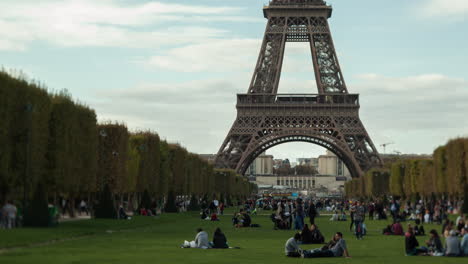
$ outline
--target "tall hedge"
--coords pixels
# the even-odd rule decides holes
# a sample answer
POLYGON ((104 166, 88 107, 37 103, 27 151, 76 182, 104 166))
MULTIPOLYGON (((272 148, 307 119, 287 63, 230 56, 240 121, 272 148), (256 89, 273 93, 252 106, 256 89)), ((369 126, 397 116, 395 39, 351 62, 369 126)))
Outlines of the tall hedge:
POLYGON ((72 208, 76 199, 96 198, 100 200, 96 213, 101 217, 113 217, 115 199, 128 197, 135 203, 132 199, 145 193, 145 204, 150 200, 170 201, 172 208, 177 196, 206 197, 245 197, 256 191, 256 186, 248 182, 233 171, 216 172, 213 166, 196 154, 188 152, 183 146, 161 141, 158 135, 149 131, 130 133, 125 125, 118 123, 97 124, 94 110, 77 102, 65 91, 57 93, 49 93, 40 85, 0 72, 0 150, 0 202, 8 197, 21 200, 24 190, 29 201, 39 182, 44 185, 44 195, 49 198, 63 197, 70 200, 72 208))
POLYGON ((97 182, 98 190, 102 191, 104 186, 108 185, 112 193, 117 194, 122 194, 125 190, 125 182, 124 180, 127 172, 128 150, 129 133, 126 126, 121 124, 114 124, 110 123, 108 124, 102 124, 98 126, 98 165, 97 182))
POLYGON ((49 167, 47 179, 49 186, 53 187, 53 191, 57 194, 73 199, 84 193, 94 192, 96 179, 97 167, 97 144, 98 138, 95 112, 87 107, 75 103, 68 94, 62 92, 52 97, 52 110, 49 122, 49 127, 50 135, 49 139, 48 156, 49 167))

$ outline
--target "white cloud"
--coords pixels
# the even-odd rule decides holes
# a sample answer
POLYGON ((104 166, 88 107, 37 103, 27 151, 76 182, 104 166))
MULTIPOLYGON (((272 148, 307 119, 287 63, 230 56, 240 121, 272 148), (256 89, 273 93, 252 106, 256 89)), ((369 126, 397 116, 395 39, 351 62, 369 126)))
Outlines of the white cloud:
MULTIPOLYGON (((351 92, 360 93, 361 117, 376 146, 382 151, 379 144, 393 142, 397 143, 387 148, 387 153, 397 150, 407 153, 431 153, 433 149, 450 138, 466 135, 468 126, 466 115, 468 111, 468 81, 437 74, 431 74, 403 77, 391 77, 373 74, 364 74, 355 77, 348 85, 351 92)), ((193 81, 181 83, 143 84, 131 89, 101 93, 98 98, 107 98, 102 102, 91 105, 97 109, 100 119, 110 119, 125 120, 130 128, 140 127, 154 129, 171 141, 178 141, 194 152, 205 153, 216 153, 236 116, 236 93, 246 93, 250 79, 250 74, 239 75, 231 74, 222 79, 193 81)), ((283 80, 285 86, 304 88, 314 85, 313 80, 303 81, 287 78, 283 80)), ((281 150, 296 157, 309 154, 307 145, 298 152, 294 149, 282 148, 281 150)), ((311 148, 311 153, 321 153, 321 148, 311 148)))
POLYGON ((211 7, 207 6, 172 4, 155 2, 132 4, 116 0, 102 0, 98 1, 86 0, 74 0, 60 1, 56 0, 36 1, 29 0, 19 1, 1 1, 0 7, 0 50, 24 50, 34 41, 43 41, 60 46, 90 46, 113 47, 151 47, 156 48, 162 45, 192 43, 222 36, 226 31, 200 25, 198 22, 229 21, 254 21, 258 19, 236 15, 241 9, 230 7, 211 7), (181 22, 190 26, 168 26, 161 23, 170 22, 181 22))
POLYGON ((429 17, 437 17, 441 18, 442 17, 447 18, 452 20, 456 20, 465 19, 468 13, 468 0, 428 0, 423 3, 422 7, 417 8, 423 15, 429 17))
POLYGON ((468 81, 460 78, 454 78, 439 74, 429 74, 405 77, 389 77, 373 74, 365 74, 356 76, 356 81, 349 84, 350 91, 360 93, 361 115, 365 125, 369 127, 371 134, 378 145, 387 142, 397 142, 392 147, 406 153, 410 152, 431 153, 434 148, 451 138, 467 135, 468 121, 465 116, 468 111, 468 81))
POLYGON ((217 40, 210 40, 203 43, 192 44, 176 48, 171 49, 163 55, 154 56, 144 63, 148 65, 169 70, 181 72, 199 72, 208 71, 212 72, 241 71, 252 71, 255 67, 254 63, 256 60, 261 43, 261 40, 251 39, 219 39, 217 40))

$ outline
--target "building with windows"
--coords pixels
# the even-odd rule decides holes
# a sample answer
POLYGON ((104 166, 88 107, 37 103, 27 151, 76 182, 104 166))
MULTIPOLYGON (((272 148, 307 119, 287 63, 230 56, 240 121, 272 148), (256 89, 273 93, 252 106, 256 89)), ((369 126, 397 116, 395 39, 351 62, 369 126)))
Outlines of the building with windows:
POLYGON ((292 189, 300 191, 312 191, 319 189, 325 189, 331 192, 340 192, 344 187, 344 183, 349 179, 345 177, 322 175, 292 175, 284 176, 272 175, 270 176, 256 176, 255 181, 256 185, 261 185, 284 186, 289 188, 287 189, 292 189))
POLYGON ((268 155, 267 156, 265 152, 260 155, 260 156, 256 158, 254 162, 251 164, 246 173, 247 176, 256 176, 269 175, 273 175, 273 157, 272 155, 268 155))
POLYGON ((318 171, 320 175, 341 176, 350 178, 351 176, 349 171, 345 165, 335 154, 330 151, 327 150, 326 154, 324 155, 320 155, 318 158, 318 171))

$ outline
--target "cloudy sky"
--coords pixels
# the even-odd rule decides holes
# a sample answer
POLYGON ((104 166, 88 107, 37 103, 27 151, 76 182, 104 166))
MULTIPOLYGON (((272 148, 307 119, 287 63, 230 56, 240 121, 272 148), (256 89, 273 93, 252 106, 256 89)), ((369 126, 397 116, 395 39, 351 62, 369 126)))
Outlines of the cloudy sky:
MULTIPOLYGON (((267 0, 68 0, 0 0, 0 64, 7 69, 21 70, 31 78, 44 82, 52 89, 67 89, 78 99, 96 109, 99 119, 124 121, 131 129, 152 129, 168 140, 182 144, 191 151, 199 153, 216 153, 236 116, 235 103, 236 93, 246 93, 256 61, 265 26, 262 9, 267 0)), ((380 144, 394 142, 386 152, 399 151, 405 153, 428 153, 451 138, 468 135, 468 30, 468 0, 359 0, 329 0, 335 9, 330 23, 336 47, 349 91, 361 95, 361 117, 376 146, 383 152, 380 144)), ((305 43, 288 43, 279 92, 316 93, 309 49, 305 43)), ((276 157, 291 158, 314 155, 324 151, 307 143, 283 145, 270 150, 276 157)))

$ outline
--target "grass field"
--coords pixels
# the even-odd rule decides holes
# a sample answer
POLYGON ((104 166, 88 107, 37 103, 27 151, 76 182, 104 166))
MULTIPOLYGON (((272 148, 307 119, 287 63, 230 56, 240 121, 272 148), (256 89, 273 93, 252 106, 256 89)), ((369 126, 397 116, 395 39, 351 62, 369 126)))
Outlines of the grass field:
MULTIPOLYGON (((284 242, 293 235, 295 231, 274 231, 268 215, 253 216, 252 221, 261 225, 260 228, 237 229, 231 226, 231 215, 221 216, 221 222, 202 221, 196 213, 185 214, 166 214, 157 218, 147 217, 136 217, 130 221, 107 220, 86 220, 64 223, 57 228, 49 229, 32 229, 0 230, 0 264, 31 263, 37 264, 68 263, 113 263, 168 263, 237 263, 367 263, 371 264, 388 263, 408 264, 426 263, 468 263, 468 258, 404 257, 404 237, 385 237, 379 232, 387 223, 380 221, 366 221, 370 233, 361 241, 356 240, 349 230, 349 222, 329 222, 326 216, 318 218, 317 222, 327 240, 337 231, 343 231, 352 258, 308 259, 289 259, 284 256, 284 242), (185 240, 193 240, 197 226, 209 231, 210 239, 215 228, 220 227, 225 233, 231 246, 238 246, 242 249, 221 250, 181 249, 180 244, 185 240)), ((434 227, 439 231, 441 226, 425 225, 426 232, 434 227)), ((423 244, 427 237, 418 237, 419 243, 423 244)), ((309 244, 306 249, 318 247, 309 244)))

